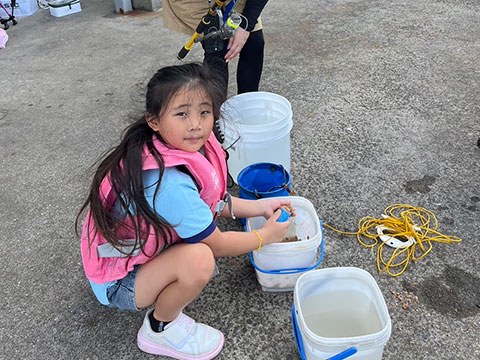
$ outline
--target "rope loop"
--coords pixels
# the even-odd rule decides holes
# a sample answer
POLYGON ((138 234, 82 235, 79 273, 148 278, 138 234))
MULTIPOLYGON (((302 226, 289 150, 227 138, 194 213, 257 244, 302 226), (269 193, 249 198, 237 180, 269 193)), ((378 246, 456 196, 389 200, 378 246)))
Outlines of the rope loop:
POLYGON ((377 267, 380 273, 384 272, 393 277, 401 275, 406 269, 411 261, 418 261, 425 257, 432 249, 432 242, 447 243, 457 243, 462 241, 459 237, 444 235, 437 231, 438 223, 436 216, 430 211, 423 208, 400 204, 394 204, 387 207, 380 219, 367 216, 358 221, 358 232, 347 232, 338 230, 327 224, 322 225, 340 234, 356 236, 357 240, 362 246, 373 249, 377 244, 377 267), (395 246, 391 250, 395 240, 395 246))

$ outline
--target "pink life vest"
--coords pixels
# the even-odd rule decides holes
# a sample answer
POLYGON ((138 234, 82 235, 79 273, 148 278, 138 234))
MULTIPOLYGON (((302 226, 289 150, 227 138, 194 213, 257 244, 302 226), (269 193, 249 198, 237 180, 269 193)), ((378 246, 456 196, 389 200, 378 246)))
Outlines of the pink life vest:
MULTIPOLYGON (((163 158, 165 167, 172 167, 184 165, 195 179, 199 190, 199 194, 202 199, 210 208, 214 215, 218 203, 225 198, 226 191, 227 171, 225 153, 212 132, 204 146, 205 156, 198 152, 192 153, 168 147, 154 137, 154 145, 160 152, 163 158)), ((89 220, 90 212, 89 210, 83 228, 81 243, 81 251, 84 268, 87 278, 96 283, 100 284, 124 278, 134 265, 143 264, 151 260, 154 255, 156 242, 155 235, 152 229, 144 245, 145 254, 138 250, 134 256, 120 256, 105 257, 99 256, 98 248, 107 242, 99 233, 95 233, 95 227, 92 219, 89 220), (87 232, 93 236, 93 241, 89 247, 87 232)), ((108 175, 102 180, 100 192, 103 196, 103 202, 106 209, 111 210, 116 200, 115 194, 112 190, 110 179, 108 175)), ((158 169, 158 165, 145 144, 143 154, 143 161, 142 170, 158 169)), ((134 239, 135 235, 126 222, 120 232, 123 239, 134 239)), ((173 231, 171 242, 180 242, 178 235, 173 231)))

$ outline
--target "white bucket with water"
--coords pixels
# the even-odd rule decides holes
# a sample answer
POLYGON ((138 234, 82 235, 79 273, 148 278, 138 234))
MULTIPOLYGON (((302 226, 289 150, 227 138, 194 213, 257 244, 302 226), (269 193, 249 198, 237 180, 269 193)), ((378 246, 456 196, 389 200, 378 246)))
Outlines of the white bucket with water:
MULTIPOLYGON (((323 258, 323 233, 321 223, 311 202, 303 197, 293 196, 283 196, 275 198, 290 200, 295 210, 296 216, 290 218, 290 227, 285 237, 290 237, 297 236, 299 241, 289 242, 275 243, 264 246, 259 250, 253 251, 250 255, 251 262, 255 269, 257 279, 263 291, 292 291, 299 276, 308 271, 313 269, 319 265, 323 258), (321 247, 321 253, 318 258, 318 248, 321 247)), ((255 217, 246 219, 246 231, 259 230, 266 221, 264 217, 255 217)), ((266 201, 269 199, 261 199, 257 201, 266 201)))
POLYGON ((290 172, 290 132, 293 125, 291 104, 287 99, 277 94, 266 92, 250 92, 234 96, 225 102, 221 108, 220 126, 225 138, 224 147, 228 149, 229 156, 228 163, 229 171, 236 183, 239 172, 250 165, 256 163, 268 162, 282 165, 286 170, 290 172))
POLYGON ((302 359, 323 359, 381 360, 384 347, 391 334, 391 320, 382 294, 375 280, 367 271, 352 267, 342 267, 338 268, 328 268, 311 271, 300 276, 296 283, 294 291, 294 303, 292 309, 292 319, 296 341, 302 359))

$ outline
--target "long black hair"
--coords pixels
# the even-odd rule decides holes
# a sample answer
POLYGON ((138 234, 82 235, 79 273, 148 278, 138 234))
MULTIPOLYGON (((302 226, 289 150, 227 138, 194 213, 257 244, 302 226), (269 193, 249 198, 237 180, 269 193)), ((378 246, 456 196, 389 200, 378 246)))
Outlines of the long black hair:
POLYGON ((90 245, 97 232, 115 247, 126 255, 131 255, 133 251, 128 253, 122 252, 123 239, 119 238, 119 230, 125 226, 125 220, 129 218, 135 238, 136 243, 134 248, 140 247, 146 256, 153 256, 163 248, 162 244, 167 245, 171 242, 172 234, 171 226, 155 214, 144 196, 144 188, 142 178, 142 154, 145 144, 157 163, 160 171, 160 176, 155 189, 154 198, 157 196, 164 170, 164 162, 162 156, 154 146, 152 141, 155 137, 162 141, 161 137, 147 125, 147 116, 161 116, 166 109, 173 96, 184 90, 191 89, 202 89, 209 97, 212 102, 214 119, 218 119, 220 115, 220 107, 226 98, 226 90, 224 82, 214 70, 205 65, 197 63, 190 63, 182 65, 165 67, 159 70, 148 83, 146 95, 146 113, 123 131, 120 144, 111 150, 102 157, 93 179, 88 197, 81 207, 76 217, 75 228, 77 235, 80 216, 88 207, 91 211, 85 222, 93 221, 95 230, 93 234, 87 234, 90 245), (101 183, 106 176, 110 177, 112 188, 121 207, 126 212, 122 219, 116 218, 110 209, 106 209, 102 202, 100 191, 101 183), (153 228, 156 238, 156 246, 153 254, 145 254, 144 247, 145 241, 153 228))

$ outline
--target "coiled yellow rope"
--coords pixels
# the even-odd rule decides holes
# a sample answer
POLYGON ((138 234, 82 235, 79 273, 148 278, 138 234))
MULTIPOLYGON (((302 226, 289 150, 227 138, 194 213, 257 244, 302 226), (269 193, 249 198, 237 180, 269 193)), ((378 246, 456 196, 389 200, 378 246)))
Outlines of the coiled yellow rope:
POLYGON ((368 216, 361 219, 358 224, 358 232, 346 232, 338 230, 327 224, 322 224, 326 227, 338 233, 346 235, 355 235, 359 243, 364 246, 369 248, 373 248, 380 242, 377 251, 377 268, 381 273, 385 272, 390 276, 395 277, 401 275, 406 269, 410 261, 418 261, 427 255, 432 249, 432 242, 448 243, 461 242, 460 237, 443 235, 437 231, 438 225, 437 219, 433 213, 423 208, 399 204, 395 204, 387 207, 384 211, 385 217, 379 218, 375 218, 368 216), (385 261, 383 252, 386 243, 378 239, 385 234, 378 234, 379 225, 388 230, 388 236, 400 239, 414 238, 414 242, 394 249, 389 259, 385 261))

